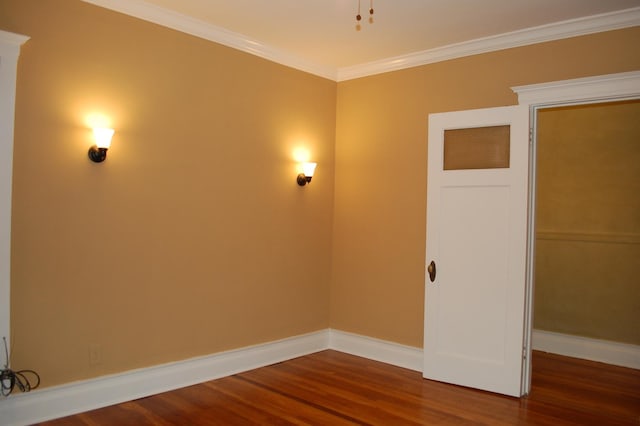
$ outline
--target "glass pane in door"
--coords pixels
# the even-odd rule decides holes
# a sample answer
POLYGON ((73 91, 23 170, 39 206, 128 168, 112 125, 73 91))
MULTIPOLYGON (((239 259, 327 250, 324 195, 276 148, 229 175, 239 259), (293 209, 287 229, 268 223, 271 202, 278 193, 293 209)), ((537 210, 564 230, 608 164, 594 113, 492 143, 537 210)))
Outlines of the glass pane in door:
POLYGON ((509 168, 510 146, 510 125, 444 130, 444 170, 484 169, 509 168))

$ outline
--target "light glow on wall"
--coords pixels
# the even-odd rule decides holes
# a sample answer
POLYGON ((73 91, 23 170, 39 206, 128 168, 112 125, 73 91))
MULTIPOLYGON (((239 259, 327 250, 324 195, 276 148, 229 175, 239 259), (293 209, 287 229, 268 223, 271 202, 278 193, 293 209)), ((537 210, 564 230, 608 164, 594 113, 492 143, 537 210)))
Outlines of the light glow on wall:
POLYGON ((292 155, 293 158, 296 163, 300 163, 309 162, 311 157, 310 151, 306 148, 301 147, 297 147, 293 150, 292 155))
POLYGON ((84 124, 88 127, 92 129, 97 128, 113 128, 113 124, 111 119, 107 116, 101 113, 92 112, 86 115, 84 120, 84 124))

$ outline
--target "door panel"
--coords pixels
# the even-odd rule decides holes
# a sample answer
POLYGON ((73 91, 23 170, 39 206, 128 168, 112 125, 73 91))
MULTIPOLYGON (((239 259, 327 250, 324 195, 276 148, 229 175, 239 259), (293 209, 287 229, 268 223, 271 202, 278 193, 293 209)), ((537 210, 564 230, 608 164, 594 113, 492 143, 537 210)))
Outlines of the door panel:
MULTIPOLYGON (((528 172, 528 109, 521 107, 504 107, 488 109, 429 115, 429 143, 427 229, 427 265, 433 260, 437 266, 437 276, 433 283, 426 277, 424 365, 424 377, 519 397, 522 368, 526 250, 528 172), (494 126, 509 126, 507 149, 503 141, 499 143, 501 152, 508 152, 509 160, 501 162, 503 168, 495 168, 490 160, 484 168, 455 170, 445 169, 444 152, 445 131, 453 129, 469 129, 472 136, 461 144, 471 144, 467 151, 495 150, 496 145, 487 139, 485 128, 494 126)), ((493 158, 490 151, 486 157, 493 158)))
POLYGON ((507 266, 506 245, 508 234, 508 219, 503 205, 508 204, 509 193, 508 188, 495 186, 479 186, 471 189, 461 187, 443 188, 441 195, 441 207, 443 212, 447 212, 446 220, 442 220, 441 242, 439 256, 441 282, 476 282, 478 276, 491 277, 481 285, 467 286, 439 285, 435 288, 440 304, 448 307, 438 311, 438 349, 442 353, 461 358, 474 357, 489 362, 504 362, 504 342, 496 335, 482 331, 500 328, 505 323, 504 300, 506 296, 507 266), (442 269, 442 265, 456 264, 464 260, 464 267, 442 269), (474 300, 472 305, 457 302, 466 299, 474 300), (492 241, 492 249, 488 251, 486 241, 492 241), (484 306, 494 306, 501 309, 486 310, 484 306))

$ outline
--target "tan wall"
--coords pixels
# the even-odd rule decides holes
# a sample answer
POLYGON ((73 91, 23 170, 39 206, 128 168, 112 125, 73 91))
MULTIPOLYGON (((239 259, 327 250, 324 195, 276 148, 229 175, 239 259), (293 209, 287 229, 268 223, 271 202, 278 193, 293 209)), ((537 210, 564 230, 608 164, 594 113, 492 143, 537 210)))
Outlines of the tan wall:
POLYGON ((541 110, 538 116, 538 180, 536 269, 534 326, 539 329, 640 345, 640 280, 637 275, 640 255, 640 101, 541 110))
POLYGON ((331 327, 418 347, 422 347, 423 327, 427 160, 427 121, 429 113, 516 104, 517 100, 510 87, 515 86, 640 69, 640 28, 633 28, 500 51, 339 83, 336 149, 336 188, 334 217, 333 274, 331 293, 331 327))
POLYGON ((336 83, 282 66, 225 47, 74 0, 4 0, 0 2, 0 28, 30 36, 19 58, 15 137, 12 232, 11 320, 14 369, 30 368, 40 372, 45 386, 256 344, 328 328, 336 93, 336 83), (93 111, 109 116, 116 131, 106 163, 90 163, 86 152, 93 141, 85 119, 93 111), (319 165, 312 185, 302 188, 295 183, 297 171, 292 152, 297 147, 307 148, 319 165), (90 349, 101 351, 101 362, 90 365, 90 349))
POLYGON ((337 84, 226 48, 74 0, 0 0, 0 29, 31 35, 20 56, 17 91, 12 232, 12 331, 14 368, 33 368, 42 374, 45 386, 205 354, 330 327, 415 346, 422 346, 426 189, 427 116, 431 112, 515 104, 510 86, 639 69, 640 59, 636 47, 640 29, 624 30, 476 56, 337 84), (111 116, 116 133, 107 162, 99 165, 88 162, 85 152, 92 142, 84 117, 93 110, 111 116), (311 187, 297 188, 291 151, 299 144, 308 146, 319 165, 311 187), (90 366, 89 351, 97 346, 102 349, 102 363, 90 366))

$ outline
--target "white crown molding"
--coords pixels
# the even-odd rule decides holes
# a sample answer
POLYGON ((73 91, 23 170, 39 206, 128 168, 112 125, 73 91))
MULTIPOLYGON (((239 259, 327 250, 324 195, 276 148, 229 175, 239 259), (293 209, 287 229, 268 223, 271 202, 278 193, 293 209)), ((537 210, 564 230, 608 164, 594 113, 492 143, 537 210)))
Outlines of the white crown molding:
POLYGON ((246 36, 164 8, 139 0, 82 0, 82 1, 134 17, 229 47, 293 68, 335 81, 336 77, 335 69, 311 62, 298 56, 278 49, 246 36))
POLYGON ((359 65, 341 68, 337 72, 337 81, 343 81, 403 69, 479 54, 539 43, 600 32, 636 26, 640 25, 640 7, 620 11, 564 21, 474 40, 464 42, 359 65))
POLYGON ((519 105, 548 105, 570 103, 587 103, 593 101, 599 101, 629 99, 640 97, 640 71, 629 72, 590 77, 513 87, 511 88, 517 95, 519 105))
POLYGON ((640 369, 640 346, 569 335, 541 330, 533 330, 533 349, 571 357, 590 360, 635 369, 640 369))
POLYGON ((483 38, 353 66, 335 69, 312 62, 245 36, 205 22, 150 4, 142 0, 83 0, 83 1, 173 29, 249 53, 268 60, 338 82, 467 56, 560 39, 640 25, 640 7, 545 25, 489 37, 483 38))

